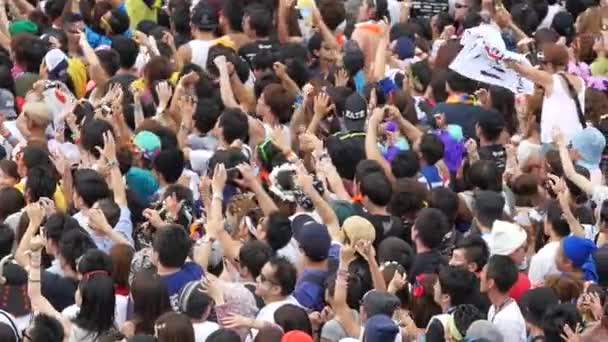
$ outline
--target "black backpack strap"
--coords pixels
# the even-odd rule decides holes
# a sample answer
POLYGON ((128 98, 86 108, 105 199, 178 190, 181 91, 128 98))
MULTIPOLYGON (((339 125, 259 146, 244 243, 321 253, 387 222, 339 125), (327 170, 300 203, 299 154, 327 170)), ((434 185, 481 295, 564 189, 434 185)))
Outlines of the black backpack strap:
POLYGON ((566 84, 571 97, 575 103, 579 120, 583 128, 587 127, 585 118, 583 113, 581 104, 579 100, 578 95, 573 85, 563 73, 558 73, 559 76, 563 79, 566 84))

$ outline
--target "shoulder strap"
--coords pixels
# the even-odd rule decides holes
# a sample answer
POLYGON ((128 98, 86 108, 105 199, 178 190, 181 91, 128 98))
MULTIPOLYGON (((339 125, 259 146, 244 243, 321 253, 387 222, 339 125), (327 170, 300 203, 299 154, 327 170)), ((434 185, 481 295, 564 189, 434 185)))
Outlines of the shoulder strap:
POLYGON ((578 95, 573 85, 563 73, 558 73, 559 76, 563 79, 566 84, 571 97, 575 103, 579 120, 583 128, 586 128, 586 121, 583 114, 581 104, 579 100, 578 95))
POLYGON ((12 330, 17 341, 19 341, 21 340, 19 334, 18 328, 17 328, 15 323, 9 314, 5 311, 0 309, 0 315, 4 316, 9 323, 12 330))

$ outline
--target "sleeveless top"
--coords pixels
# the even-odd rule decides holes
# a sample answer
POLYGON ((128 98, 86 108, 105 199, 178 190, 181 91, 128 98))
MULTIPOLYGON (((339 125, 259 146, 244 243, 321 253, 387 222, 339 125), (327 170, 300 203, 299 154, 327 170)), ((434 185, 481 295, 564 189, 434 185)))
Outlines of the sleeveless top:
POLYGON ((198 65, 204 70, 206 70, 207 61, 209 49, 214 43, 214 40, 193 40, 187 43, 191 50, 191 62, 198 65))
MULTIPOLYGON (((559 74, 553 74, 553 90, 550 96, 545 96, 543 100, 543 105, 541 117, 541 143, 552 143, 551 132, 554 127, 559 127, 568 141, 572 139, 574 135, 583 129, 578 117, 576 105, 569 92, 566 84, 559 74)), ((585 95, 584 86, 578 93, 579 102, 581 105, 584 114, 585 95)))

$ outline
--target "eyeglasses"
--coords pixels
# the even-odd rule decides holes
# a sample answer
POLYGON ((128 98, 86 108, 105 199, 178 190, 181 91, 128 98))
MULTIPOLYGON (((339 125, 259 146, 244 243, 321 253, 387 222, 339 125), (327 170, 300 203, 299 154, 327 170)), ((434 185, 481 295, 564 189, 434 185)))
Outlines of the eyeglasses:
POLYGON ((456 3, 455 6, 456 9, 461 9, 470 7, 466 4, 456 3))

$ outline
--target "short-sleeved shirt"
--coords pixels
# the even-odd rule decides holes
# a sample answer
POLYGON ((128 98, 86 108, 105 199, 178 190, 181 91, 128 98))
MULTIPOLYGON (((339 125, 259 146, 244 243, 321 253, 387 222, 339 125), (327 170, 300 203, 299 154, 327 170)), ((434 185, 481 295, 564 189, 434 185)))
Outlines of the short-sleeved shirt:
POLYGON ((178 297, 180 291, 184 285, 191 281, 196 281, 201 279, 204 273, 201 267, 197 264, 193 262, 186 262, 182 268, 179 271, 169 275, 161 276, 161 278, 165 283, 169 292, 172 307, 176 312, 178 309, 178 297))

